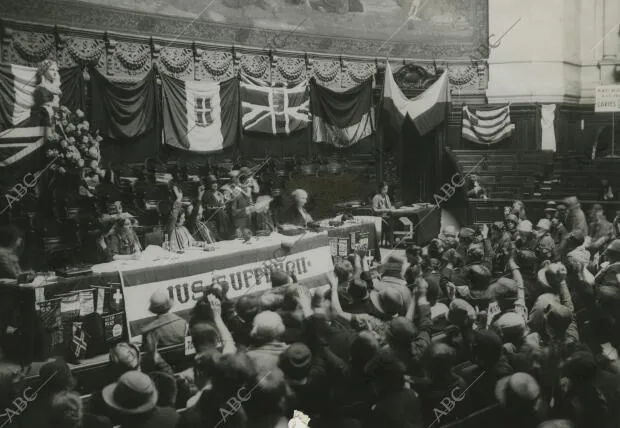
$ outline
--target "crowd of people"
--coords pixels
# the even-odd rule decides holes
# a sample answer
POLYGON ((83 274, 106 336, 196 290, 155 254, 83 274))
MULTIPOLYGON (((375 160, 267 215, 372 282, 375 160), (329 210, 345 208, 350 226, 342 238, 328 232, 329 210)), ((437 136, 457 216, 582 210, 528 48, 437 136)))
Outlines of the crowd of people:
MULTIPOLYGON (((273 289, 262 295, 248 294, 233 302, 227 299, 225 287, 215 282, 196 304, 186 325, 196 351, 191 368, 176 374, 157 350, 170 343, 170 335, 184 336, 185 321, 177 317, 159 323, 145 334, 141 352, 135 345, 122 342, 111 349, 106 377, 111 384, 94 393, 87 410, 74 390, 75 383, 65 362, 57 358, 45 364, 39 375, 42 381, 57 373, 20 417, 22 425, 64 428, 103 426, 178 428, 232 427, 284 428, 297 410, 307 416, 308 427, 417 428, 452 426, 500 426, 526 428, 590 427, 615 428, 620 426, 620 363, 618 359, 620 308, 620 241, 616 226, 607 220, 600 204, 592 208, 589 221, 575 196, 558 203, 548 202, 544 217, 533 223, 528 217, 525 206, 518 201, 506 210, 505 219, 486 227, 447 227, 425 247, 409 246, 403 258, 388 253, 381 265, 373 266, 355 254, 336 263, 328 285, 311 290, 298 284, 284 272, 272 272, 273 289)), ((165 293, 153 294, 150 311, 165 315, 172 305, 165 293)))

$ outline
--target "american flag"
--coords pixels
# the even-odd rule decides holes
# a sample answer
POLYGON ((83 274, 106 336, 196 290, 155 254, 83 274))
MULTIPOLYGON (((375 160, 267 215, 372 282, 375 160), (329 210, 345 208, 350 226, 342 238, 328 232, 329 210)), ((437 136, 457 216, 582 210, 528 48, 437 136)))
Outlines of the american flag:
POLYGON ((284 86, 274 87, 246 76, 242 75, 241 84, 242 125, 245 131, 273 134, 273 135, 288 134, 306 128, 310 122, 310 106, 308 85, 305 81, 295 86, 289 87, 284 86))
POLYGON ((88 345, 86 339, 86 333, 83 329, 82 322, 73 322, 73 332, 72 347, 73 355, 78 359, 87 351, 88 345))

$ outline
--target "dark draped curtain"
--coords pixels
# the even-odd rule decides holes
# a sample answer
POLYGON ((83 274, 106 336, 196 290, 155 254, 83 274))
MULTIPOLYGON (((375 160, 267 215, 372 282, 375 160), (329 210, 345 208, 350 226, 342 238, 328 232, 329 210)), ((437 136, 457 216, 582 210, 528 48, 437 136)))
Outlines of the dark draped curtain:
POLYGON ((423 136, 420 135, 412 121, 407 118, 403 121, 401 137, 402 153, 401 162, 402 200, 407 204, 419 202, 427 202, 434 203, 434 194, 440 192, 442 184, 437 182, 441 168, 442 147, 436 142, 436 133, 440 130, 435 130, 423 136))
POLYGON ((92 128, 99 129, 104 139, 101 147, 103 162, 124 163, 141 162, 150 157, 157 157, 161 140, 160 95, 154 67, 143 79, 137 82, 125 83, 116 83, 110 81, 96 69, 90 69, 91 78, 92 98, 91 114, 92 128))
MULTIPOLYGON (((464 225, 470 224, 470 215, 469 202, 467 198, 467 190, 465 184, 464 186, 457 188, 453 196, 446 201, 442 203, 442 207, 452 214, 458 223, 463 226, 464 225)), ((455 155, 450 148, 444 146, 443 151, 444 152, 442 174, 443 178, 442 182, 451 184, 453 175, 457 174, 462 178, 468 172, 464 172, 460 166, 455 155)), ((455 182, 459 182, 458 178, 453 181, 455 182)))
POLYGON ((73 112, 79 109, 84 112, 86 111, 86 103, 85 82, 82 66, 77 66, 73 67, 60 69, 59 72, 61 80, 61 88, 62 92, 61 99, 61 104, 69 108, 73 112))

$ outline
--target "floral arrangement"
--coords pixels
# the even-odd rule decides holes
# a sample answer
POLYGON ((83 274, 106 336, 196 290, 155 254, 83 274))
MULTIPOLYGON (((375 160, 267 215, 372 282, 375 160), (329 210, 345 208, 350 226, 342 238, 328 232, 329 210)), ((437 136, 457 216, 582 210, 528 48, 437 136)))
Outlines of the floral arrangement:
POLYGON ((49 168, 61 175, 71 172, 77 172, 81 177, 86 168, 98 175, 103 174, 100 165, 101 156, 100 149, 100 144, 103 139, 99 134, 98 130, 93 134, 90 130, 90 124, 85 118, 85 114, 80 109, 73 113, 65 106, 61 106, 55 113, 51 131, 46 138, 47 147, 46 154, 47 158, 58 160, 49 168))

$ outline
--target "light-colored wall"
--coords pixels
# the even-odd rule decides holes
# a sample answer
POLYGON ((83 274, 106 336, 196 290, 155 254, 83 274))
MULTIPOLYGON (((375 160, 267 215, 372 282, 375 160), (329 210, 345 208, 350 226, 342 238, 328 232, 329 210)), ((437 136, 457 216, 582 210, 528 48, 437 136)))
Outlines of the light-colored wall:
POLYGON ((487 96, 490 103, 511 102, 548 102, 593 103, 595 87, 600 84, 613 83, 613 70, 620 61, 620 38, 617 33, 620 20, 620 0, 489 0, 489 34, 501 35, 515 22, 520 19, 517 25, 503 37, 500 46, 491 50, 489 61, 489 82, 487 96))

